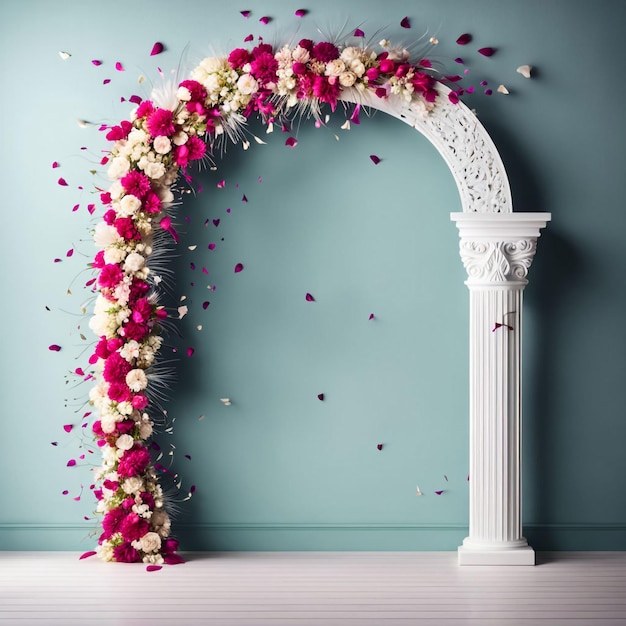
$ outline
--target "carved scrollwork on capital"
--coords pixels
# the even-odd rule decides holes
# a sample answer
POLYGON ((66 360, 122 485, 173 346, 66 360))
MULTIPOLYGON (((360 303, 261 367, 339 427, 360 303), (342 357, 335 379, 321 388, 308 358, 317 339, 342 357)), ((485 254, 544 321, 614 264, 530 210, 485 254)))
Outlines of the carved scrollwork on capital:
POLYGON ((460 242, 460 254, 468 276, 468 284, 474 284, 495 285, 508 283, 527 284, 526 277, 536 251, 536 238, 527 238, 508 241, 495 241, 473 240, 462 238, 460 242))

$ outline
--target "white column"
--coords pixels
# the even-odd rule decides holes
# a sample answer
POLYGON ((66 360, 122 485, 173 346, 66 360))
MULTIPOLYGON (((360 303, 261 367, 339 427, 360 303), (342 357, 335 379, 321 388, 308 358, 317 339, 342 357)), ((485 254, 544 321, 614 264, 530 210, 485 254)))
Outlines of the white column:
POLYGON ((540 231, 550 219, 549 213, 452 213, 451 218, 458 226, 460 238, 460 254, 468 275, 466 283, 470 291, 470 465, 469 469, 470 507, 469 535, 458 549, 459 565, 535 565, 535 553, 522 535, 521 518, 521 358, 523 290, 528 281, 526 277, 534 256, 540 231))

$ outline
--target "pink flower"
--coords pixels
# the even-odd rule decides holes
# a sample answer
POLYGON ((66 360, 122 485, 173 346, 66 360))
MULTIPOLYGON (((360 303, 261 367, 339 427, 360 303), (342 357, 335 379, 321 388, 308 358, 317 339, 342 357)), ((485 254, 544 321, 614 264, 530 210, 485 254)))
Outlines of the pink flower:
POLYGON ((116 141, 126 139, 133 127, 131 121, 124 120, 117 126, 112 127, 110 131, 106 134, 106 139, 112 141, 116 141))
POLYGON ((385 74, 393 73, 395 70, 395 64, 393 60, 386 58, 382 60, 381 60, 379 68, 381 73, 387 73, 385 74))
POLYGON ((140 475, 145 471, 150 461, 150 456, 149 452, 145 447, 136 442, 130 450, 125 451, 119 461, 118 468, 118 475, 123 478, 127 478, 140 475))
POLYGON ((298 43, 298 47, 299 46, 310 52, 314 46, 314 42, 310 39, 303 39, 298 43))
POLYGON ((124 276, 123 272, 119 266, 114 264, 106 264, 101 270, 98 279, 98 284, 104 288, 115 288, 120 283, 124 276))
POLYGON ((160 212, 161 208, 161 201, 156 193, 149 191, 143 201, 143 212, 150 214, 155 214, 160 212))
POLYGON ((100 250, 95 256, 93 261, 92 263, 92 267, 96 269, 100 269, 105 266, 104 255, 104 250, 100 250))
POLYGON ((119 526, 119 530, 126 541, 130 542, 140 540, 149 530, 149 522, 135 513, 129 513, 121 522, 119 526))
POLYGON ((115 402, 126 402, 130 401, 132 395, 130 390, 125 383, 119 382, 115 382, 110 384, 107 392, 109 399, 115 402))
POLYGON ((305 74, 307 70, 306 65, 306 64, 299 62, 294 62, 292 66, 292 70, 295 75, 301 75, 305 74))
POLYGON ((115 561, 119 562, 132 563, 138 562, 141 560, 141 556, 139 552, 128 543, 123 543, 113 548, 113 554, 115 561))
POLYGON ((181 81, 180 86, 186 88, 190 92, 191 100, 197 102, 204 102, 208 94, 202 84, 194 80, 186 80, 182 82, 181 81))
POLYGON ((141 235, 137 229, 132 218, 128 217, 121 217, 116 219, 114 225, 119 235, 126 240, 141 240, 141 235))
POLYGON ((117 216, 117 215, 114 209, 109 209, 104 213, 103 217, 103 221, 108 225, 113 225, 117 216))
POLYGON ((127 193, 133 195, 142 200, 146 194, 151 190, 150 182, 147 176, 141 172, 136 170, 132 170, 121 179, 121 184, 127 193))
POLYGON ((327 76, 316 76, 313 85, 313 95, 318 98, 323 102, 330 104, 332 110, 334 111, 340 91, 340 85, 338 81, 331 83, 327 76))
POLYGON ((174 159, 176 163, 182 167, 185 167, 189 161, 200 159, 205 154, 206 148, 205 143, 196 136, 191 136, 185 144, 177 147, 174 151, 174 159))
POLYGON ((242 67, 247 63, 251 61, 252 57, 249 51, 243 48, 237 48, 232 51, 228 57, 228 61, 230 65, 233 69, 238 69, 242 67))
POLYGON ((103 536, 104 539, 108 539, 117 532, 120 524, 125 517, 125 513, 122 509, 116 508, 107 512, 103 518, 102 525, 104 531, 103 536))
POLYGON ((137 119, 139 119, 150 116, 154 112, 154 108, 153 103, 149 100, 144 100, 138 107, 136 111, 136 115, 137 119))
POLYGON ((148 293, 151 287, 145 281, 141 280, 135 278, 131 284, 130 293, 129 297, 130 301, 134 301, 148 293))
POLYGON ((131 403, 133 407, 138 410, 142 410, 146 408, 148 404, 148 400, 145 395, 141 394, 137 394, 133 396, 131 403))
POLYGON ((141 298, 136 301, 133 307, 132 315, 132 319, 134 322, 141 323, 149 321, 152 316, 153 310, 152 306, 147 298, 141 298))
POLYGON ((146 128, 152 137, 163 136, 171 136, 175 131, 175 127, 173 123, 173 116, 172 111, 165 109, 157 109, 146 119, 146 128))
POLYGON ((147 492, 142 492, 140 495, 142 502, 147 505, 150 509, 150 510, 154 510, 155 506, 155 501, 153 495, 147 492))
POLYGON ((149 334, 149 329, 147 325, 135 322, 130 319, 123 327, 121 331, 124 337, 129 340, 134 340, 140 342, 149 334))
POLYGON ((122 357, 119 352, 114 352, 105 360, 103 371, 103 377, 106 382, 111 383, 119 383, 125 381, 126 376, 132 368, 131 364, 122 357))
POLYGON ((326 63, 332 60, 339 58, 340 54, 338 48, 333 44, 329 42, 318 42, 311 50, 311 56, 315 59, 326 63))
POLYGON ((268 52, 262 52, 251 62, 251 74, 263 85, 276 81, 276 73, 278 69, 278 63, 272 54, 268 52))
POLYGON ((111 194, 108 192, 104 192, 100 194, 100 199, 103 205, 109 205, 112 201, 111 194))
POLYGON ((269 54, 273 54, 273 47, 269 44, 261 43, 252 49, 251 56, 252 60, 257 59, 260 55, 268 53, 269 54))

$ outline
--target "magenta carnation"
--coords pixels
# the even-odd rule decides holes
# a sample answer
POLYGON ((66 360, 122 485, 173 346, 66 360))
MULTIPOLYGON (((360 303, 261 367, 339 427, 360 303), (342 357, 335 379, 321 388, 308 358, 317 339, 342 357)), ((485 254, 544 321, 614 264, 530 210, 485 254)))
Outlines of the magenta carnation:
POLYGON ((154 510, 155 506, 155 500, 152 494, 151 494, 147 492, 142 492, 140 495, 142 502, 150 508, 150 510, 154 510))
POLYGON ((103 221, 108 225, 113 225, 117 216, 117 212, 113 209, 109 209, 104 213, 103 217, 103 221))
POLYGON ((114 225, 119 235, 126 240, 141 240, 141 235, 137 229, 132 218, 128 217, 121 217, 116 219, 114 225))
POLYGON ((119 525, 119 530, 126 541, 130 542, 140 540, 149 530, 149 522, 135 513, 131 513, 126 515, 119 525))
POLYGON ((247 63, 251 61, 252 57, 249 51, 243 48, 237 48, 232 51, 228 57, 228 61, 230 65, 233 69, 239 69, 247 63))
POLYGON ((149 321, 153 313, 153 307, 147 298, 139 298, 135 303, 133 307, 132 314, 132 320, 135 322, 140 323, 149 321))
POLYGON ((268 54, 273 55, 273 49, 271 45, 265 43, 261 43, 252 49, 251 56, 253 60, 257 58, 263 54, 268 54))
POLYGON ((131 400, 132 395, 130 390, 125 383, 121 382, 115 382, 110 384, 107 393, 109 399, 115 402, 127 402, 131 400))
POLYGON ((103 518, 102 525, 104 531, 103 536, 104 539, 108 539, 117 532, 120 524, 126 516, 124 511, 118 508, 116 508, 107 512, 103 518))
POLYGON ((334 111, 336 106, 340 91, 340 85, 338 81, 331 83, 327 76, 316 76, 313 85, 313 95, 318 98, 323 102, 330 104, 332 110, 334 111))
POLYGON ((141 172, 133 169, 120 180, 122 186, 128 194, 131 194, 142 200, 144 197, 151 189, 150 182, 147 176, 141 172))
POLYGON ((312 58, 325 63, 339 58, 340 53, 337 46, 329 42, 318 42, 311 50, 311 54, 312 58))
POLYGON ((150 214, 155 214, 160 212, 161 208, 161 201, 157 194, 152 191, 149 191, 143 200, 143 212, 150 214))
POLYGON ((115 561, 120 562, 131 563, 140 562, 141 556, 139 552, 128 543, 123 543, 113 548, 113 553, 115 561))
POLYGON ((100 250, 95 256, 93 261, 92 263, 92 267, 96 269, 100 269, 104 267, 105 263, 104 258, 104 250, 100 250))
POLYGON ((104 380, 109 383, 117 383, 125 381, 126 376, 133 367, 120 354, 119 352, 115 352, 109 355, 104 364, 103 375, 104 380))
POLYGON ((309 39, 301 39, 298 44, 300 47, 305 49, 310 52, 313 48, 314 44, 313 40, 309 39))
POLYGON ((140 297, 144 296, 150 290, 150 286, 145 281, 141 280, 135 278, 131 284, 129 300, 133 301, 140 297))
POLYGON ((131 403, 134 408, 138 410, 144 410, 148 405, 148 400, 146 396, 142 394, 137 394, 132 397, 131 403))
POLYGON ((127 340, 134 340, 140 342, 150 333, 149 329, 147 325, 135 322, 131 320, 125 324, 121 330, 121 332, 127 340))
POLYGON ((175 127, 173 121, 173 115, 172 111, 165 109, 157 109, 146 119, 146 128, 152 137, 163 136, 171 136, 175 131, 175 127))
POLYGON ((130 450, 125 451, 118 464, 118 475, 123 478, 127 478, 140 475, 145 471, 150 461, 150 456, 149 452, 145 447, 136 442, 130 450))
POLYGON ((251 74, 263 85, 265 85, 276 80, 276 73, 278 69, 278 63, 272 54, 268 52, 262 52, 251 62, 251 74))
POLYGON ((190 93, 192 101, 200 102, 204 102, 208 94, 202 84, 194 80, 186 80, 182 82, 181 81, 180 86, 186 88, 190 93))
POLYGON ((117 264, 106 264, 101 270, 98 279, 98 284, 103 288, 115 288, 121 281, 124 275, 122 270, 117 264))
POLYGON ((137 119, 141 119, 141 118, 150 116, 154 111, 154 107, 153 103, 149 100, 144 100, 138 107, 136 111, 136 115, 137 119))
POLYGON ((116 141, 126 139, 133 127, 131 121, 123 120, 119 126, 113 126, 107 134, 105 139, 112 141, 116 141))

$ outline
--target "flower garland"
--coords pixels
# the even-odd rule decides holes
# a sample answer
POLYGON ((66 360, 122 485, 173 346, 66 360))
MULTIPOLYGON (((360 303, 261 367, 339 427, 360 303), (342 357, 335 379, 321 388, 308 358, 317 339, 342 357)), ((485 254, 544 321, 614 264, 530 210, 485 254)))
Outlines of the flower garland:
MULTIPOLYGON (((130 119, 108 128, 106 138, 114 143, 104 160, 112 185, 99 196, 106 209, 92 236, 99 250, 91 266, 97 270, 95 310, 89 326, 99 339, 90 361, 94 368, 95 385, 90 392, 90 401, 100 415, 93 425, 94 437, 102 451, 103 463, 96 474, 97 511, 104 516, 96 553, 103 561, 142 562, 154 566, 183 561, 176 553, 177 541, 170 537, 171 524, 157 470, 151 459, 149 442, 154 430, 155 385, 159 385, 157 359, 167 312, 159 303, 159 277, 148 262, 169 235, 178 240, 169 212, 174 204, 179 174, 189 181, 188 165, 209 158, 215 142, 226 137, 234 142, 243 141, 245 121, 254 115, 260 116, 270 132, 275 122, 286 124, 295 115, 310 112, 319 120, 321 106, 327 104, 334 111, 343 90, 372 91, 381 99, 395 94, 420 107, 425 116, 434 108, 438 95, 436 74, 428 60, 411 61, 408 51, 391 48, 389 42, 381 41, 382 51, 303 39, 294 47, 285 46, 277 50, 262 42, 251 49, 237 48, 224 58, 205 58, 169 96, 138 101, 130 119)), ((453 103, 459 100, 455 91, 448 95, 453 103)), ((359 115, 357 104, 352 119, 359 115)))

